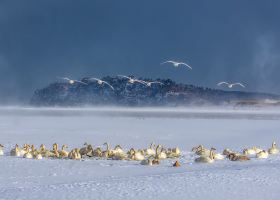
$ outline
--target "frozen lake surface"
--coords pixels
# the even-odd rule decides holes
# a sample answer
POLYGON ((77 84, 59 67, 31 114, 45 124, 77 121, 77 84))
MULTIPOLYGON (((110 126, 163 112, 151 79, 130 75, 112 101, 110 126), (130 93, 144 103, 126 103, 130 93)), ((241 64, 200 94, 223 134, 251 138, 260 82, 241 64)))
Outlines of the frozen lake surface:
POLYGON ((227 160, 217 161, 212 164, 200 164, 194 163, 195 156, 191 151, 191 147, 201 144, 209 148, 213 146, 220 152, 226 147, 239 151, 247 147, 256 146, 266 149, 270 147, 273 140, 280 142, 280 111, 275 109, 265 110, 261 109, 255 110, 223 109, 211 108, 207 109, 157 108, 153 109, 145 108, 132 109, 114 108, 53 109, 11 108, 0 108, 0 143, 4 144, 6 156, 0 157, 1 166, 0 175, 0 199, 48 199, 52 198, 61 199, 166 199, 174 198, 185 199, 252 199, 256 200, 268 198, 278 200, 280 196, 280 155, 275 155, 263 160, 254 158, 245 163, 233 162, 227 160), (85 141, 96 147, 107 141, 114 146, 118 143, 127 150, 131 148, 146 148, 151 141, 169 147, 179 147, 183 152, 183 156, 179 159, 182 165, 179 169, 171 167, 174 160, 166 159, 158 166, 143 166, 135 161, 121 161, 86 159, 82 161, 46 159, 40 160, 31 160, 9 156, 9 151, 16 144, 30 143, 38 146, 43 143, 50 148, 53 143, 68 144, 69 148, 82 147, 85 141))

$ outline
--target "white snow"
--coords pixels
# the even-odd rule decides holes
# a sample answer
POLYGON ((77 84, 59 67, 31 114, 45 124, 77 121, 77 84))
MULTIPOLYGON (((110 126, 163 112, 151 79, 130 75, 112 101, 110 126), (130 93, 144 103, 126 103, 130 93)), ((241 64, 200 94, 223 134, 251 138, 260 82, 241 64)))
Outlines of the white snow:
POLYGON ((257 146, 266 149, 270 147, 273 140, 280 143, 280 110, 275 109, 241 110, 232 109, 204 108, 189 109, 177 108, 154 109, 148 108, 129 109, 117 108, 64 108, 40 108, 0 108, 0 143, 4 144, 6 155, 0 157, 0 199, 133 199, 213 199, 248 199, 261 200, 266 198, 272 200, 278 200, 280 195, 280 155, 271 156, 267 159, 259 159, 253 158, 248 163, 232 162, 228 160, 216 161, 212 164, 200 164, 194 163, 195 155, 190 152, 192 147, 201 144, 207 147, 215 147, 220 152, 227 147, 239 151, 246 147, 257 146), (171 167, 174 160, 166 159, 158 166, 143 166, 135 161, 120 161, 89 159, 81 161, 48 159, 38 160, 11 157, 8 152, 16 144, 31 143, 37 146, 43 143, 50 148, 53 143, 68 144, 69 148, 82 147, 85 140, 95 147, 107 141, 114 145, 119 144, 128 150, 130 147, 141 148, 147 147, 151 141, 162 144, 167 147, 173 147, 177 146, 184 152, 180 160, 182 166, 178 168, 171 167))

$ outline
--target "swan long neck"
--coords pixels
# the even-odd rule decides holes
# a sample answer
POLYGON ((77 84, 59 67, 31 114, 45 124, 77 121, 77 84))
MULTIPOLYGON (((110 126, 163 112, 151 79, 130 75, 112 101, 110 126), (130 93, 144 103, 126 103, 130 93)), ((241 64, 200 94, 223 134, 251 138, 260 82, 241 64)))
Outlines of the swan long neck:
POLYGON ((110 147, 109 149, 109 145, 108 142, 104 143, 105 146, 106 144, 106 150, 109 151, 110 147))
POLYGON ((156 155, 160 154, 159 153, 159 148, 162 146, 160 145, 159 144, 156 148, 156 155))
POLYGON ((211 148, 210 153, 210 157, 209 155, 210 159, 214 159, 214 152, 211 148))
POLYGON ((150 145, 150 149, 153 149, 154 143, 153 141, 150 145))
POLYGON ((120 149, 121 149, 123 148, 119 145, 116 145, 115 148, 115 150, 120 149))

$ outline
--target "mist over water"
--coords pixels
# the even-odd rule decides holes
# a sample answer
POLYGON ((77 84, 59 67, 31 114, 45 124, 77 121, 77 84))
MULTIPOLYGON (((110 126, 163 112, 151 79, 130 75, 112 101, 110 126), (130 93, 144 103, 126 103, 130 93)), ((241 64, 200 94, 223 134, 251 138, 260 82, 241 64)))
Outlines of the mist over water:
POLYGON ((39 116, 44 117, 94 117, 105 118, 109 117, 118 118, 132 118, 147 119, 151 118, 174 119, 234 119, 266 120, 280 120, 280 108, 277 109, 273 108, 244 108, 240 109, 232 107, 214 107, 216 106, 209 107, 203 106, 205 107, 166 107, 162 108, 156 107, 132 108, 118 107, 90 107, 62 108, 64 107, 56 108, 47 108, 25 107, 14 107, 9 106, 5 107, 0 107, 0 116, 10 116, 33 117, 39 116))

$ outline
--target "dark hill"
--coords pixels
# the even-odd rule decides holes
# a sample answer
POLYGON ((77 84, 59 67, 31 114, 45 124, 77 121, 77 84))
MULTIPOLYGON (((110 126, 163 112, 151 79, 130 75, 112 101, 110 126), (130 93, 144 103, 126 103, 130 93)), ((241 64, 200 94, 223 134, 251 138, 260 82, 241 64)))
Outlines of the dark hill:
MULTIPOLYGON (((138 83, 134 84, 127 83, 127 80, 119 77, 111 77, 107 76, 102 79, 113 85, 115 91, 106 85, 102 86, 93 81, 89 81, 86 77, 81 80, 88 85, 80 84, 81 83, 70 84, 66 82, 55 82, 44 88, 36 90, 31 100, 31 105, 42 106, 68 106, 91 105, 109 105, 132 106, 166 106, 189 105, 200 105, 204 104, 217 105, 228 104, 247 101, 260 101, 268 99, 276 100, 280 99, 280 95, 253 92, 227 91, 201 87, 185 84, 178 84, 169 79, 156 79, 164 84, 162 85, 156 84, 149 87, 138 83)), ((151 79, 143 79, 141 80, 152 81, 151 79)))

